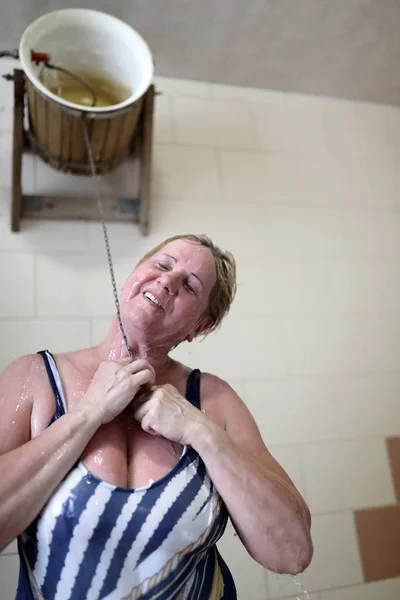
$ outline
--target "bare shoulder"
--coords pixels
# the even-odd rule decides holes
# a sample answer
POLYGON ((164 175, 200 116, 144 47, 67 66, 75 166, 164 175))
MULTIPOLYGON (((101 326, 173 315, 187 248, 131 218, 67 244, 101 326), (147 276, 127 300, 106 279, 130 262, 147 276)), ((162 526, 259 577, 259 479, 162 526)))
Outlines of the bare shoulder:
POLYGON ((44 368, 43 361, 38 354, 28 354, 14 360, 6 367, 0 375, 0 407, 2 416, 0 454, 8 451, 24 443, 30 439, 30 426, 34 404, 34 399, 43 377, 44 368))
POLYGON ((241 420, 252 421, 252 418, 244 402, 237 393, 227 381, 217 376, 207 372, 202 372, 201 381, 201 403, 206 412, 210 413, 210 411, 217 416, 217 421, 224 426, 225 430, 231 430, 234 422, 241 420))
POLYGON ((259 428, 245 403, 227 381, 209 373, 203 373, 201 387, 202 405, 213 407, 218 411, 219 417, 219 422, 224 424, 224 428, 231 436, 236 441, 240 441, 243 446, 251 447, 256 451, 266 451, 265 445, 260 434, 259 428))
POLYGON ((21 388, 26 387, 27 381, 30 385, 36 377, 40 377, 43 369, 43 359, 37 354, 28 354, 17 358, 10 363, 0 374, 0 388, 3 392, 4 386, 10 386, 9 392, 16 394, 21 388))
POLYGON ((210 401, 212 400, 225 403, 244 405, 242 400, 228 382, 217 376, 207 372, 202 372, 201 381, 201 392, 202 400, 210 401))

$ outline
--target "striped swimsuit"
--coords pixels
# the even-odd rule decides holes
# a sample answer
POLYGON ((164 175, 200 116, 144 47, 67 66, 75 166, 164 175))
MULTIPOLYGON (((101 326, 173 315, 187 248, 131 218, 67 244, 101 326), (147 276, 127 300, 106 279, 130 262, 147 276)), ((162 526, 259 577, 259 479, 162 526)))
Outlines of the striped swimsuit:
MULTIPOLYGON (((202 459, 191 447, 185 446, 181 456, 174 468, 164 477, 146 487, 127 489, 109 484, 89 473, 80 460, 76 463, 56 489, 40 514, 18 538, 20 570, 16 600, 185 600, 236 600, 236 593, 232 576, 215 545, 224 532, 228 517, 226 508, 208 475, 202 459)), ((48 351, 41 351, 56 400, 56 412, 50 424, 64 414, 66 409, 62 386, 54 359, 48 351)), ((200 408, 200 371, 196 369, 189 374, 186 397, 195 407, 200 408)))

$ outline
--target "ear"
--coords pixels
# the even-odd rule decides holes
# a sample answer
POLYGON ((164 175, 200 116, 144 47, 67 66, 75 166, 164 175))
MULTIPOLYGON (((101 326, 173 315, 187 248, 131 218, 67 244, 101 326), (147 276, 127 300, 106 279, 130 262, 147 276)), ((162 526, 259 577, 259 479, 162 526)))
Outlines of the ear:
POLYGON ((205 317, 205 318, 201 320, 201 321, 191 333, 189 333, 185 339, 186 341, 190 342, 203 332, 206 328, 210 326, 213 320, 209 317, 205 317))

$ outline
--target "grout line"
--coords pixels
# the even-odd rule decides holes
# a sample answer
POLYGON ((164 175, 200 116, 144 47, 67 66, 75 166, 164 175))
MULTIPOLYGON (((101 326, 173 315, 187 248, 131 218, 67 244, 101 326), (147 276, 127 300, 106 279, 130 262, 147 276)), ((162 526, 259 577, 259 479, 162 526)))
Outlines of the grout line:
POLYGON ((167 103, 168 121, 170 126, 171 134, 173 141, 173 145, 178 144, 178 132, 176 119, 175 106, 173 99, 170 95, 167 95, 167 103))
POLYGON ((34 253, 33 256, 33 314, 34 320, 38 320, 38 275, 37 254, 34 253))

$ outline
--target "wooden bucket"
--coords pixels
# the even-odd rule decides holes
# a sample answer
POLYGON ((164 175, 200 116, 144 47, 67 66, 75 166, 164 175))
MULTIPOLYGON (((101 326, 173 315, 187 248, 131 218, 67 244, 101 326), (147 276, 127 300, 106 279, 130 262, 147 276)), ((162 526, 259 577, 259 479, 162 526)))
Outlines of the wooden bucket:
POLYGON ((33 22, 25 31, 21 40, 19 54, 24 73, 28 98, 29 136, 31 145, 44 161, 56 169, 77 174, 91 175, 91 170, 85 142, 82 119, 86 122, 97 173, 104 173, 117 167, 130 153, 143 102, 143 97, 151 83, 153 75, 153 60, 148 46, 135 30, 119 19, 98 11, 79 9, 68 9, 50 13, 33 22), (85 70, 128 88, 133 92, 128 98, 118 104, 106 107, 87 107, 69 102, 52 93, 40 80, 40 70, 44 67, 32 61, 32 51, 50 54, 51 63, 75 73, 85 70))

